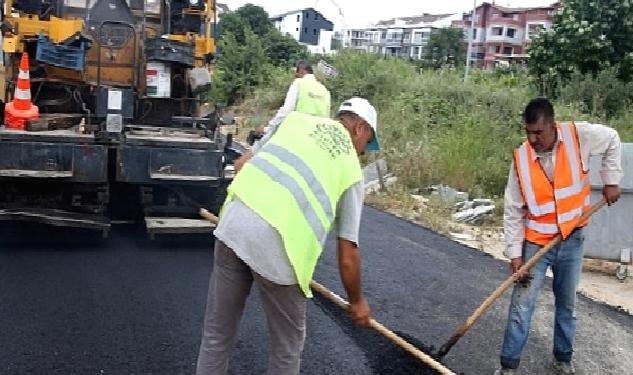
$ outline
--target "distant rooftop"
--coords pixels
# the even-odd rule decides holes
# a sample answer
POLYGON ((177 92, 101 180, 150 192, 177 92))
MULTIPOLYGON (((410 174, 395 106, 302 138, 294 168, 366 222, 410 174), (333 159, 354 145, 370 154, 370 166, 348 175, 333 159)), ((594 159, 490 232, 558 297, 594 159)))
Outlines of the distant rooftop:
POLYGON ((393 19, 378 21, 375 26, 390 26, 395 25, 399 21, 404 21, 405 25, 410 25, 424 23, 430 23, 450 16, 453 14, 436 14, 438 15, 423 13, 425 14, 415 16, 403 17, 391 18, 393 19))
POLYGON ((286 16, 304 12, 305 11, 312 11, 321 15, 321 17, 327 20, 327 18, 323 16, 324 15, 320 12, 311 7, 306 7, 308 8, 297 9, 299 10, 288 11, 284 13, 272 16, 270 16, 270 20, 280 19, 284 18, 286 16))
POLYGON ((506 7, 498 5, 493 2, 493 3, 484 2, 478 6, 478 8, 482 6, 489 5, 494 7, 504 12, 512 13, 513 12, 522 12, 530 10, 541 9, 555 9, 560 6, 560 2, 553 2, 552 4, 543 6, 521 7, 506 7))

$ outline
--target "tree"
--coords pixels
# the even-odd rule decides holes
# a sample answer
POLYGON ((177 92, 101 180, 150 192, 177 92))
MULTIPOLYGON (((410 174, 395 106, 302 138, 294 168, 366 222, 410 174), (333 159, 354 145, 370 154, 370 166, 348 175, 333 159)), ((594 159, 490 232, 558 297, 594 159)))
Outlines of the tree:
POLYGON ((240 43, 245 43, 245 36, 244 31, 246 26, 256 35, 262 37, 268 35, 271 31, 275 30, 273 25, 269 18, 268 13, 261 7, 251 4, 247 4, 237 9, 235 12, 230 12, 222 15, 219 24, 219 28, 222 33, 229 33, 235 36, 237 41, 240 43))
POLYGON ((238 42, 236 36, 229 32, 224 33, 221 43, 223 51, 222 57, 218 60, 214 74, 214 85, 213 96, 216 101, 230 104, 243 98, 249 89, 265 82, 267 75, 266 73, 270 66, 269 60, 261 40, 251 30, 247 26, 244 31, 244 43, 238 42))
POLYGON ((219 43, 223 53, 217 62, 214 74, 214 86, 212 92, 213 97, 217 101, 230 104, 241 99, 254 87, 269 82, 269 74, 273 66, 280 67, 292 67, 298 60, 307 58, 308 53, 306 47, 301 45, 291 37, 280 33, 273 25, 264 9, 249 3, 234 12, 225 14, 221 18, 219 26, 221 33, 219 43))
POLYGON ((272 64, 276 66, 283 66, 294 65, 298 61, 307 58, 308 54, 307 48, 304 46, 299 44, 295 39, 290 36, 281 34, 281 33, 274 29, 263 39, 266 45, 267 54, 272 64))
POLYGON ((541 32, 534 40, 528 51, 529 55, 528 66, 531 73, 539 82, 543 91, 559 82, 568 80, 574 73, 587 74, 595 74, 608 68, 616 68, 619 78, 626 80, 633 78, 633 7, 633 2, 629 0, 568 0, 561 3, 561 7, 554 18, 554 26, 546 32, 541 32))
POLYGON ((436 68, 447 66, 451 66, 456 67, 464 64, 465 59, 464 40, 463 42, 464 34, 463 29, 459 28, 450 27, 437 30, 432 32, 428 43, 426 47, 426 58, 429 64, 436 68))
POLYGON ((222 40, 227 35, 232 35, 238 42, 243 43, 245 39, 244 33, 245 27, 245 22, 243 18, 236 12, 229 12, 224 14, 223 14, 218 24, 218 28, 220 32, 219 38, 222 40))
POLYGON ((276 66, 293 65, 296 61, 306 58, 307 54, 307 49, 291 37, 280 33, 279 31, 275 29, 266 12, 263 8, 250 4, 246 4, 235 11, 223 15, 218 26, 221 32, 220 39, 225 33, 234 36, 237 43, 242 44, 246 43, 245 30, 251 30, 256 37, 260 38, 260 42, 266 51, 271 63, 276 66))
POLYGON ((270 32, 275 27, 270 19, 268 13, 261 7, 249 3, 239 8, 236 12, 249 26, 256 36, 264 36, 270 32))

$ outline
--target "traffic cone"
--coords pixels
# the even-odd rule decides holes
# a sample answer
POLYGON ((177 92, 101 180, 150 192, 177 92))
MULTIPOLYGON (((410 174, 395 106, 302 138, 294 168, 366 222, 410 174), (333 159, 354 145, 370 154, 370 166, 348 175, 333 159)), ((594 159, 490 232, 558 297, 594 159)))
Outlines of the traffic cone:
POLYGON ((5 106, 5 121, 7 128, 11 128, 15 129, 24 130, 25 128, 26 121, 39 118, 39 108, 31 103, 31 98, 28 54, 24 52, 21 59, 18 77, 14 95, 14 99, 5 106))

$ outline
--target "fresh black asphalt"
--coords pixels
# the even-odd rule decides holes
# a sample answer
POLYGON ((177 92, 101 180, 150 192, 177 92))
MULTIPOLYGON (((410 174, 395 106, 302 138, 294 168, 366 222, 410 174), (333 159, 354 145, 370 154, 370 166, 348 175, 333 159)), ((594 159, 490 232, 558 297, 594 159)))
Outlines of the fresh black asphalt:
MULTIPOLYGON (((176 236, 150 241, 141 231, 126 227, 116 228, 108 240, 101 240, 99 234, 77 230, 29 225, 1 224, 0 229, 0 374, 192 374, 195 366, 209 277, 212 266, 212 239, 205 236, 176 236)), ((364 288, 372 309, 373 317, 429 353, 436 351, 457 327, 506 277, 507 265, 480 252, 457 244, 439 235, 371 208, 365 209, 361 237, 364 288)), ((302 374, 417 374, 433 373, 376 333, 354 327, 345 314, 318 295, 308 306, 308 335, 303 356, 302 374)), ((581 297, 578 304, 579 322, 576 361, 580 374, 630 374, 633 348, 633 317, 605 305, 581 297)), ((451 369, 465 374, 491 374, 496 364, 505 321, 508 299, 506 294, 453 349, 444 360, 451 369)), ((239 341, 232 357, 230 374, 260 374, 265 372, 267 339, 265 318, 254 290, 242 321, 239 341)), ((553 304, 550 288, 546 287, 542 294, 522 368, 524 374, 546 374, 551 364, 551 332, 553 304)), ((338 277, 334 244, 331 240, 314 278, 344 297, 338 277)))

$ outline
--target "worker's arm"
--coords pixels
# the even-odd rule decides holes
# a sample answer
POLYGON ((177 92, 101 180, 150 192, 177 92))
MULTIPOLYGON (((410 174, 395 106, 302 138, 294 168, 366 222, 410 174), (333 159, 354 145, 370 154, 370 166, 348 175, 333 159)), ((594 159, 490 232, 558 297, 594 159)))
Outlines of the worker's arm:
POLYGON ((244 154, 240 157, 234 161, 234 168, 236 173, 239 172, 245 163, 252 158, 253 154, 252 150, 248 149, 250 150, 246 150, 244 154))
POLYGON ((348 188, 339 200, 337 207, 336 227, 338 242, 338 257, 339 269, 342 282, 346 290, 350 304, 350 309, 349 311, 354 322, 361 325, 367 325, 370 317, 370 310, 367 302, 363 296, 361 286, 360 253, 358 248, 360 224, 361 219, 364 195, 364 186, 362 180, 348 188))
POLYGON ((265 145, 276 131, 278 127, 291 112, 295 110, 299 92, 299 84, 297 80, 295 80, 290 87, 288 91, 283 105, 277 112, 275 116, 269 121, 268 126, 262 139, 254 143, 252 149, 254 154, 264 145, 265 145))
POLYGON ((350 303, 349 312, 354 323, 363 326, 367 326, 371 317, 368 303, 362 293, 360 263, 360 254, 358 248, 355 243, 338 237, 338 262, 341 280, 346 291, 350 303))
POLYGON ((522 252, 522 248, 524 240, 524 229, 526 217, 525 203, 521 193, 516 168, 513 161, 510 167, 504 198, 504 234, 506 241, 506 247, 505 254, 511 263, 511 273, 516 273, 523 264, 522 252))
POLYGON ((620 196, 620 190, 619 185, 623 175, 621 164, 621 143, 619 135, 615 129, 600 124, 578 123, 576 127, 579 139, 581 150, 584 171, 589 169, 589 160, 591 156, 601 156, 602 162, 600 174, 604 186, 603 191, 603 195, 607 203, 610 205, 616 202, 620 196))
POLYGON ((291 112, 295 109, 299 91, 299 84, 296 79, 288 90, 283 106, 278 111, 274 118, 268 123, 268 128, 261 140, 257 141, 252 145, 252 149, 246 151, 244 155, 243 155, 234 162, 234 166, 236 173, 240 170, 246 162, 252 158, 269 140, 276 131, 279 125, 287 116, 291 112))

